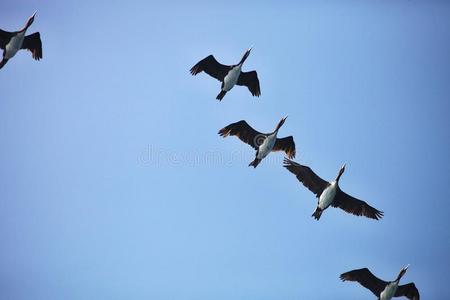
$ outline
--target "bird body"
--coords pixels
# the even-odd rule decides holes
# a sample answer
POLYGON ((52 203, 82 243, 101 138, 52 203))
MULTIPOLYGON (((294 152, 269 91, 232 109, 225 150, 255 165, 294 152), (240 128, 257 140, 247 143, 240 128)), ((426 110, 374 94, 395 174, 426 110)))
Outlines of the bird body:
POLYGON ((237 82, 241 72, 241 69, 242 65, 237 65, 233 67, 232 67, 228 73, 224 78, 224 80, 222 86, 222 91, 228 92, 229 91, 235 86, 237 82))
POLYGON ((383 291, 381 292, 380 296, 380 300, 391 300, 394 296, 397 290, 399 282, 397 281, 393 281, 395 282, 389 282, 391 283, 387 284, 383 291))
POLYGON ((24 30, 19 32, 11 38, 9 42, 6 46, 4 52, 4 57, 5 59, 9 59, 15 56, 16 53, 21 49, 24 39, 26 31, 26 29, 24 30))
POLYGON ((337 192, 338 185, 336 181, 334 181, 330 183, 330 184, 321 194, 318 201, 318 207, 322 210, 324 210, 329 207, 334 200, 335 196, 337 192))
POLYGON ((275 144, 277 137, 277 132, 274 132, 266 137, 263 141, 261 145, 259 147, 257 151, 256 158, 261 159, 261 160, 267 156, 272 150, 275 144))
POLYGON ((192 75, 196 75, 203 71, 214 78, 215 78, 221 82, 221 90, 215 99, 221 101, 228 92, 236 85, 247 86, 247 87, 253 96, 259 97, 261 93, 258 76, 256 71, 242 72, 242 66, 249 55, 252 48, 251 48, 246 51, 238 64, 234 65, 225 65, 221 64, 215 59, 213 55, 210 55, 200 61, 189 70, 192 75))

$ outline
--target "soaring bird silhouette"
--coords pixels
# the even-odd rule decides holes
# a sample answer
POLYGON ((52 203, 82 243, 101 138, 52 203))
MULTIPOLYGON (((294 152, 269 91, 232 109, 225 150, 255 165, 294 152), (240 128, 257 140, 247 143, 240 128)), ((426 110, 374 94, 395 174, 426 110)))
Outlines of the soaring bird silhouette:
POLYGON ((375 276, 366 268, 354 270, 341 274, 340 277, 342 281, 354 281, 358 282, 363 286, 371 291, 380 300, 389 300, 394 297, 405 297, 412 300, 420 300, 419 292, 414 283, 410 283, 403 285, 399 285, 399 281, 406 272, 409 266, 405 266, 407 267, 402 268, 396 279, 392 281, 387 282, 380 279, 375 276))
POLYGON ((300 182, 312 192, 315 194, 318 199, 317 207, 312 216, 316 219, 319 220, 323 211, 330 206, 338 207, 349 213, 359 216, 366 216, 366 217, 378 220, 383 216, 384 213, 374 208, 363 201, 355 198, 342 191, 339 186, 339 180, 345 169, 345 163, 341 168, 335 180, 331 182, 329 182, 321 178, 317 175, 308 167, 297 163, 288 159, 284 159, 284 167, 294 174, 300 182))
POLYGON ((254 160, 248 165, 256 168, 263 158, 264 159, 271 151, 283 151, 291 158, 295 157, 295 144, 292 136, 281 138, 277 138, 278 131, 284 123, 287 117, 280 120, 275 129, 275 130, 270 133, 261 133, 255 130, 244 120, 231 124, 221 129, 221 130, 217 133, 223 137, 232 136, 237 136, 242 141, 253 147, 256 151, 256 155, 254 160))
POLYGON ((21 30, 13 32, 4 31, 0 29, 0 48, 4 50, 3 55, 2 61, 0 63, 0 69, 21 49, 27 49, 32 53, 32 57, 36 60, 40 60, 42 57, 42 45, 39 32, 36 32, 30 35, 24 35, 33 22, 36 14, 36 11, 27 21, 25 25, 21 30))
POLYGON ((215 59, 213 55, 210 55, 200 61, 189 70, 193 76, 203 71, 222 82, 220 93, 216 97, 219 101, 222 100, 226 93, 232 89, 236 85, 247 86, 252 95, 259 97, 261 93, 259 82, 256 71, 242 72, 241 69, 243 64, 249 55, 252 48, 250 48, 245 53, 239 63, 235 65, 222 65, 215 59))

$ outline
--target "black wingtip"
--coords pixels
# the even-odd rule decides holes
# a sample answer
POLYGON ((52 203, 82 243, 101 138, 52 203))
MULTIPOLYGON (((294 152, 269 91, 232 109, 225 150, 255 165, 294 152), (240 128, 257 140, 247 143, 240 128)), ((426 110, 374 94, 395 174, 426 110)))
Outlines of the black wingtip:
POLYGON ((284 157, 283 163, 284 165, 282 166, 287 167, 288 167, 292 165, 293 165, 293 161, 288 158, 284 157))
POLYGON ((228 131, 226 127, 221 129, 220 129, 218 133, 219 135, 225 138, 226 137, 229 135, 229 129, 228 131))
POLYGON ((189 70, 191 71, 189 71, 192 76, 194 76, 198 73, 196 69, 196 66, 193 67, 189 70))
POLYGON ((378 220, 382 219, 384 215, 384 212, 382 211, 376 211, 375 215, 375 219, 378 220))
POLYGON ((202 72, 202 69, 200 67, 200 62, 196 64, 190 69, 190 71, 191 75, 195 76, 196 75, 201 72, 202 72))

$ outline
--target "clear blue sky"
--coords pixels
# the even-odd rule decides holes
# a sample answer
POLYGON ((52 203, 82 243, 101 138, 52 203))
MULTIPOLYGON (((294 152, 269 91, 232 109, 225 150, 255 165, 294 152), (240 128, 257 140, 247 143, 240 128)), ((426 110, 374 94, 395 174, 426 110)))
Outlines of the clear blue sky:
POLYGON ((39 10, 30 32, 41 31, 44 59, 36 63, 26 51, 18 54, 0 72, 0 300, 90 299, 222 300, 329 299, 374 299, 370 292, 356 284, 339 282, 341 272, 366 266, 383 279, 392 280, 403 265, 412 264, 403 282, 415 281, 424 299, 450 299, 448 275, 450 244, 450 133, 450 3, 446 1, 393 1, 293 2, 205 3, 158 1, 43 1, 5 0, 0 6, 0 29, 17 30, 35 10, 39 10), (318 223, 311 216, 317 200, 282 165, 282 153, 273 153, 255 169, 247 167, 255 152, 235 138, 221 139, 216 132, 227 124, 243 119, 261 131, 270 131, 285 114, 289 116, 279 135, 294 135, 297 148, 297 161, 311 166, 320 176, 331 180, 345 161, 348 167, 341 181, 342 189, 384 211, 386 216, 379 222, 352 216, 336 209, 329 209, 318 223), (258 71, 263 96, 255 99, 244 87, 234 88, 220 104, 216 99, 220 83, 203 74, 193 78, 188 71, 199 60, 212 53, 222 63, 235 64, 248 46, 255 46, 243 69, 258 71))

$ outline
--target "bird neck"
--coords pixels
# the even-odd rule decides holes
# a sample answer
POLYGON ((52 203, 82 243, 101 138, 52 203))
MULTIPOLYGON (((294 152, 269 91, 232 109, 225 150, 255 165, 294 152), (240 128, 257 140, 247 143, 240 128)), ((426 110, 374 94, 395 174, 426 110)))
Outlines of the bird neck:
POLYGON ((241 66, 242 66, 246 59, 248 58, 249 54, 250 53, 246 52, 241 59, 238 65, 241 66))
POLYGON ((26 32, 26 31, 31 25, 31 24, 28 20, 24 27, 20 30, 18 31, 21 32, 26 32))
POLYGON ((397 280, 393 281, 398 283, 402 277, 405 273, 405 271, 403 270, 401 270, 396 279, 397 280))
POLYGON ((269 135, 272 136, 276 137, 278 133, 278 129, 276 129, 269 135))
POLYGON ((277 132, 278 132, 278 131, 282 126, 284 122, 284 120, 280 120, 280 121, 275 128, 274 133, 277 132))

